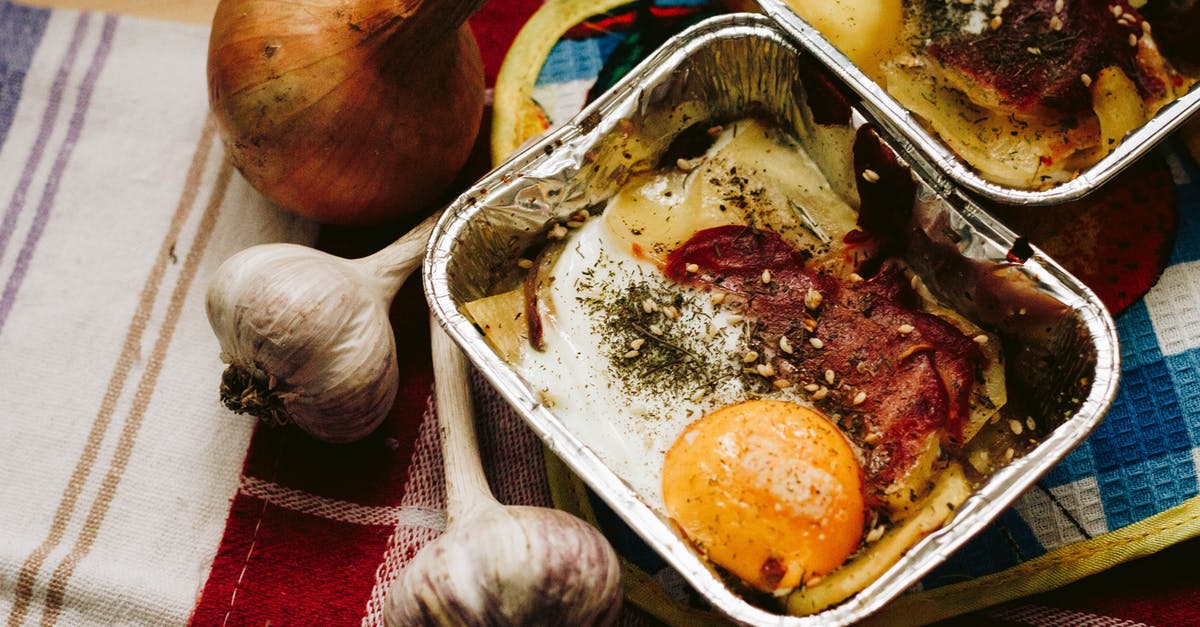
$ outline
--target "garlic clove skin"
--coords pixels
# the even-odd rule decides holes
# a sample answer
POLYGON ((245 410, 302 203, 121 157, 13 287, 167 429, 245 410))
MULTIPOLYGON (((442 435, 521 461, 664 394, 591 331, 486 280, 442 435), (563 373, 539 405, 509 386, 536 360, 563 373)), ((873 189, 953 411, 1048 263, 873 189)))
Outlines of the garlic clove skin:
POLYGON ((394 627, 421 625, 504 626, 614 625, 619 615, 623 594, 619 559, 607 540, 593 526, 562 511, 546 508, 491 504, 473 509, 469 515, 453 521, 444 534, 422 549, 405 568, 389 590, 383 612, 386 625, 394 627))
POLYGON ((221 396, 227 407, 238 413, 250 413, 270 422, 292 422, 308 434, 323 441, 338 443, 358 440, 379 426, 390 410, 398 388, 398 370, 393 333, 387 313, 393 292, 360 261, 347 260, 307 247, 289 244, 269 244, 252 247, 233 255, 220 266, 209 286, 206 305, 209 321, 219 341, 223 358, 229 365, 222 379, 221 396))

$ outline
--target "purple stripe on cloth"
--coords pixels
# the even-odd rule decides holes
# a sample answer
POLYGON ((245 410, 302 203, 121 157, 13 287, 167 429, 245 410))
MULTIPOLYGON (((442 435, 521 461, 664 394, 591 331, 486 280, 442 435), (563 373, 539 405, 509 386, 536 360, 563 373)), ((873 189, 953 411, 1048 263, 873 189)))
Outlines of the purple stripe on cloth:
POLYGON ((118 18, 111 14, 105 16, 101 38, 80 87, 75 107, 66 136, 58 152, 29 231, 17 257, 15 265, 0 297, 0 333, 2 333, 18 291, 28 271, 29 265, 49 218, 62 177, 72 152, 81 134, 95 84, 110 52, 118 18))
POLYGON ((52 84, 36 138, 17 185, 14 190, 0 225, 0 260, 3 259, 17 222, 19 216, 25 205, 26 196, 34 175, 41 162, 47 144, 55 126, 70 71, 74 65, 87 27, 89 17, 88 13, 81 13, 77 19, 70 43, 52 84))
POLYGON ((15 115, 29 66, 43 36, 51 11, 47 9, 13 4, 4 0, 0 0, 0 147, 2 147, 15 115))

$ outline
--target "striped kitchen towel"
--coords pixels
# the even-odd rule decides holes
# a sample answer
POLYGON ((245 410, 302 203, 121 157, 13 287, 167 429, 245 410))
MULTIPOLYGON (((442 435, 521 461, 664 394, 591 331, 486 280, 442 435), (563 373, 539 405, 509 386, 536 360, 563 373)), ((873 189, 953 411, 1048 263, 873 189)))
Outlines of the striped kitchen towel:
POLYGON ((0 617, 9 625, 183 624, 192 612, 221 537, 253 425, 231 417, 214 399, 222 367, 204 313, 203 295, 208 276, 225 257, 249 245, 267 241, 312 242, 316 229, 269 206, 228 165, 208 114, 205 83, 206 29, 108 15, 32 8, 0 1, 0 352, 0 617))
MULTIPOLYGON (((224 258, 252 244, 275 241, 312 243, 349 256, 366 254, 396 233, 321 228, 274 209, 229 166, 208 113, 205 80, 207 29, 111 15, 33 8, 0 0, 0 379, 0 619, 7 625, 380 625, 383 594, 410 556, 445 526, 444 493, 431 394, 427 313, 418 280, 404 287, 392 311, 401 358, 402 388, 389 420, 376 433, 355 445, 324 446, 289 428, 260 427, 222 407, 216 397, 222 365, 203 310, 208 278, 224 258)), ((550 505, 540 444, 495 393, 478 379, 476 384, 485 462, 498 497, 507 502, 550 505)), ((513 37, 538 0, 497 0, 473 20, 490 84, 513 37)), ((484 151, 462 183, 489 166, 484 151)))

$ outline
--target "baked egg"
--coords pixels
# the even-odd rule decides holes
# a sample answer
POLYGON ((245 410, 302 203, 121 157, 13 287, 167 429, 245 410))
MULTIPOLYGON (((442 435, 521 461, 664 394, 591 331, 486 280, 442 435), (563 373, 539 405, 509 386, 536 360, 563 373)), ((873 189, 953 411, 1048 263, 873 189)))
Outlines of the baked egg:
POLYGON ((690 424, 666 454, 663 469, 663 495, 668 514, 690 540, 713 562, 752 586, 766 592, 787 591, 805 582, 810 582, 838 568, 859 545, 864 523, 863 474, 852 447, 838 427, 814 409, 789 402, 770 400, 751 400, 723 407, 690 424))

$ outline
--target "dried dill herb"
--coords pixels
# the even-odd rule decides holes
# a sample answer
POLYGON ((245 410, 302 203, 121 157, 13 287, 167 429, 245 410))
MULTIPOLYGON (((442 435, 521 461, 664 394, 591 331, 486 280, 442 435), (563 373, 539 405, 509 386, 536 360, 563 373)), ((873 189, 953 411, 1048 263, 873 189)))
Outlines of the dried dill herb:
MULTIPOLYGON (((729 354, 713 347, 718 343, 710 338, 711 315, 696 301, 698 294, 679 291, 678 286, 671 286, 643 275, 624 284, 618 284, 611 273, 593 270, 585 273, 577 286, 581 295, 576 298, 589 312, 594 332, 600 337, 609 372, 627 394, 682 398, 712 391, 718 384, 731 378, 743 377, 740 355, 729 354)), ((746 376, 748 389, 762 382, 746 376)))

